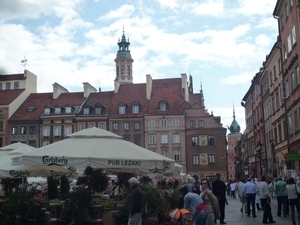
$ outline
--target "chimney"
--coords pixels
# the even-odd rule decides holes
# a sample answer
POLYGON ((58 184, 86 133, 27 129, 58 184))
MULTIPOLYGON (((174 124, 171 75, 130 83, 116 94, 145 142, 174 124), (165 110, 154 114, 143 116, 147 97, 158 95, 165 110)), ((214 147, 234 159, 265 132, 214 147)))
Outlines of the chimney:
POLYGON ((83 83, 84 91, 84 96, 85 98, 89 96, 90 93, 97 92, 97 89, 95 88, 87 82, 85 82, 83 83))
POLYGON ((53 99, 57 99, 61 93, 69 93, 69 91, 67 89, 55 82, 53 85, 53 99))
POLYGON ((115 81, 114 88, 114 93, 118 93, 120 85, 119 81, 116 79, 115 79, 114 83, 115 81))
POLYGON ((150 100, 151 99, 152 87, 152 78, 150 74, 147 74, 146 77, 146 99, 150 100))
POLYGON ((182 88, 182 92, 184 100, 187 100, 185 101, 189 102, 189 90, 188 92, 189 88, 188 87, 187 76, 184 72, 183 74, 182 72, 181 77, 182 83, 181 81, 182 88))
POLYGON ((101 92, 101 88, 100 86, 98 91, 101 92))

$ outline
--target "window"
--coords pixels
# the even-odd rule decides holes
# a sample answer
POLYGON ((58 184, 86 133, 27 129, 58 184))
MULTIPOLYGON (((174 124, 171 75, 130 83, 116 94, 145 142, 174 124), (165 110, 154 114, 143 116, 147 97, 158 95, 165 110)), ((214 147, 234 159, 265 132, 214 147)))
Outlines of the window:
POLYGON ((123 140, 128 141, 130 141, 130 137, 123 137, 123 140))
POLYGON ((0 131, 3 131, 3 123, 4 122, 0 121, 0 131))
POLYGON ((50 127, 43 127, 43 136, 50 136, 50 127))
POLYGON ((71 107, 69 106, 65 108, 65 112, 67 113, 71 113, 71 107))
POLYGON ((121 65, 121 76, 125 76, 125 65, 121 65))
POLYGON ((17 127, 15 126, 13 126, 11 130, 11 134, 15 135, 16 133, 17 135, 17 127))
POLYGON ((294 90, 296 86, 295 78, 295 74, 293 72, 291 75, 292 86, 292 90, 294 90))
POLYGON ((81 130, 85 129, 85 123, 79 123, 78 126, 78 131, 82 131, 81 130))
POLYGON ((0 110, 0 116, 4 116, 4 110, 0 110))
POLYGON ((295 45, 297 40, 296 39, 296 34, 295 25, 293 25, 292 30, 292 46, 295 45))
POLYGON ((149 135, 149 144, 156 144, 156 135, 149 135))
POLYGON ((65 123, 72 123, 72 120, 64 120, 65 123))
POLYGON ((159 108, 160 106, 160 111, 166 111, 167 106, 165 102, 161 102, 159 108))
POLYGON ((55 125, 56 124, 60 124, 61 122, 61 120, 54 120, 55 125))
POLYGON ((134 143, 139 146, 141 146, 141 138, 139 136, 135 136, 134 139, 134 143))
POLYGON ((278 64, 279 72, 280 74, 282 70, 281 59, 280 57, 278 60, 278 64))
POLYGON ((192 139, 192 145, 194 146, 198 146, 199 145, 199 141, 198 136, 193 136, 192 139))
POLYGON ((19 89, 19 82, 14 82, 14 89, 19 89))
POLYGON ((180 134, 173 134, 173 143, 180 143, 180 134))
POLYGON ((199 165, 199 155, 193 155, 192 157, 192 161, 193 165, 199 165))
POLYGON ((195 121, 193 120, 191 121, 190 122, 190 128, 195 128, 195 121))
POLYGON ((161 127, 166 127, 167 125, 167 120, 166 119, 162 119, 161 122, 161 127))
POLYGON ((115 131, 119 130, 118 126, 118 122, 113 122, 113 130, 115 131))
POLYGON ((293 0, 290 0, 290 8, 292 8, 293 4, 293 0))
POLYGON ((95 127, 95 123, 94 122, 90 122, 89 124, 88 122, 88 128, 92 128, 95 127))
POLYGON ((72 127, 70 126, 65 126, 64 129, 64 135, 66 136, 71 134, 72 132, 72 127))
POLYGON ((161 135, 161 143, 163 144, 167 144, 168 142, 168 135, 161 135))
POLYGON ((274 78, 278 77, 277 76, 276 66, 275 64, 273 68, 274 78))
POLYGON ((204 126, 204 121, 203 120, 199 120, 199 128, 203 128, 204 126))
POLYGON ((285 6, 285 14, 287 20, 289 10, 288 5, 288 3, 286 3, 285 6))
POLYGON ((138 105, 134 105, 133 107, 132 105, 132 113, 134 114, 138 114, 139 112, 139 106, 138 105))
POLYGON ((84 108, 83 111, 84 116, 85 115, 89 115, 89 108, 84 108))
POLYGON ((134 122, 134 128, 135 130, 139 130, 140 128, 140 122, 134 122))
POLYGON ((174 150, 174 159, 175 161, 179 161, 180 159, 180 151, 178 150, 174 150))
POLYGON ((0 90, 3 90, 3 85, 4 84, 0 83, 0 90))
POLYGON ((277 92, 275 97, 276 101, 276 107, 279 108, 280 107, 279 98, 279 93, 277 92))
POLYGON ((129 122, 124 122, 123 125, 123 130, 129 130, 129 122))
POLYGON ((127 76, 130 76, 130 67, 131 66, 127 65, 127 76))
POLYGON ((292 49, 291 37, 290 33, 287 38, 288 48, 288 54, 292 49))
POLYGON ((100 108, 95 108, 95 114, 101 114, 101 108, 99 107, 100 108))
POLYGON ((299 66, 297 66, 295 70, 296 70, 296 75, 297 85, 299 85, 300 83, 300 77, 299 66))
POLYGON ((281 30, 283 30, 284 26, 284 20, 283 13, 280 18, 281 25, 280 23, 281 27, 281 30))
POLYGON ((105 130, 106 128, 106 123, 103 122, 99 122, 98 127, 105 130))
POLYGON ((11 83, 10 82, 6 82, 6 90, 10 90, 11 88, 11 83))
POLYGON ((214 140, 214 136, 212 135, 208 135, 208 145, 215 145, 214 140))
POLYGON ((34 140, 29 140, 29 146, 36 147, 38 147, 36 145, 36 141, 34 140))
POLYGON ((49 115, 50 113, 50 108, 44 108, 44 113, 45 115, 49 115))
POLYGON ((208 154, 208 163, 211 164, 215 164, 215 155, 213 154, 208 154))
POLYGON ((60 114, 61 112, 61 108, 59 107, 60 108, 55 108, 55 114, 60 114))
POLYGON ((155 120, 149 120, 149 127, 155 127, 155 120))
POLYGON ((55 136, 60 136, 61 134, 61 127, 59 126, 57 126, 53 128, 54 137, 55 136))
POLYGON ((283 47, 284 59, 285 61, 287 58, 286 45, 284 43, 283 47))
POLYGON ((295 128, 295 132, 297 132, 299 129, 298 118, 298 114, 296 109, 294 112, 294 122, 295 126, 294 124, 295 128))
POLYGON ((125 106, 119 106, 119 114, 125 114, 125 106))
POLYGON ((20 130, 20 134, 26 134, 26 126, 21 126, 20 130))
POLYGON ((292 119, 290 114, 288 117, 288 134, 289 136, 292 135, 292 119))
POLYGON ((36 107, 34 106, 32 106, 28 108, 27 111, 28 112, 33 112, 34 111, 36 107))
POLYGON ((179 125, 179 119, 173 119, 173 125, 174 127, 178 127, 179 125))
POLYGON ((162 155, 166 157, 168 157, 168 151, 166 150, 162 150, 162 155))

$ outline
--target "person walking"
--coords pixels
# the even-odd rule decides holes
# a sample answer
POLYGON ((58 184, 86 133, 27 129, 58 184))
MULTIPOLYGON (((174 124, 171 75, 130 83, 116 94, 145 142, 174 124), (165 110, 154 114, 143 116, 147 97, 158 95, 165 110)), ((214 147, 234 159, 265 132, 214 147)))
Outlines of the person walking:
POLYGON ((283 214, 285 218, 287 215, 287 203, 286 186, 286 182, 282 180, 282 179, 280 176, 274 186, 274 190, 276 194, 277 198, 278 207, 277 212, 277 216, 281 217, 281 213, 283 210, 283 214))
POLYGON ((207 220, 208 212, 205 204, 201 197, 198 194, 194 193, 188 191, 188 187, 186 186, 184 186, 179 189, 179 190, 184 200, 184 208, 190 211, 194 216, 195 225, 205 225, 207 220))
POLYGON ((239 183, 238 190, 238 195, 242 204, 241 211, 242 212, 244 211, 242 210, 246 210, 243 212, 247 213, 247 208, 246 199, 243 193, 243 187, 245 184, 246 183, 244 179, 239 183), (243 208, 244 205, 244 209, 243 208))
POLYGON ((237 185, 235 181, 234 181, 230 184, 231 196, 232 198, 236 198, 235 193, 237 185))
POLYGON ((300 194, 300 190, 297 186, 293 177, 290 177, 287 181, 286 190, 287 196, 291 211, 291 217, 293 225, 296 225, 295 216, 295 206, 297 211, 298 217, 298 224, 300 224, 300 210, 299 201, 297 193, 299 192, 300 194))
POLYGON ((275 223, 272 216, 270 202, 271 202, 270 195, 269 187, 267 183, 266 182, 266 176, 264 175, 262 175, 260 184, 259 185, 260 199, 261 205, 263 212, 263 218, 262 223, 264 224, 271 223, 275 223), (268 221, 269 219, 269 223, 268 221))
POLYGON ((213 193, 217 198, 219 203, 220 213, 220 224, 226 224, 225 220, 224 222, 225 216, 225 205, 227 201, 226 196, 226 187, 225 183, 221 180, 220 181, 220 177, 221 177, 219 173, 217 173, 216 176, 215 180, 212 184, 212 189, 213 193))
POLYGON ((252 213, 253 217, 257 217, 255 211, 255 204, 256 190, 256 186, 251 180, 251 178, 249 178, 248 177, 247 182, 243 187, 243 193, 246 198, 247 206, 247 215, 249 218, 250 214, 250 203, 252 207, 252 213))
POLYGON ((140 187, 139 186, 139 182, 135 177, 131 177, 128 181, 131 188, 132 188, 132 192, 130 200, 129 216, 128 225, 142 225, 142 214, 144 207, 144 195, 140 187))
POLYGON ((216 219, 220 219, 220 212, 218 200, 211 190, 210 189, 210 185, 208 180, 206 179, 202 179, 201 181, 202 191, 200 194, 200 196, 203 200, 207 208, 208 214, 206 225, 213 225, 216 223, 214 223, 216 219))

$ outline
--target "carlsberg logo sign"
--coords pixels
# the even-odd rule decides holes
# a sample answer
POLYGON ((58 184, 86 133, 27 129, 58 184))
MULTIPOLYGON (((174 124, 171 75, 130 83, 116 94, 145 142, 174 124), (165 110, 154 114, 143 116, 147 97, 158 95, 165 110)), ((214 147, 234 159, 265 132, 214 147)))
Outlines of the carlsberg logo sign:
POLYGON ((52 165, 63 166, 67 165, 68 161, 69 160, 64 157, 64 156, 60 158, 58 157, 43 156, 42 160, 43 164, 50 165, 50 166, 52 165))

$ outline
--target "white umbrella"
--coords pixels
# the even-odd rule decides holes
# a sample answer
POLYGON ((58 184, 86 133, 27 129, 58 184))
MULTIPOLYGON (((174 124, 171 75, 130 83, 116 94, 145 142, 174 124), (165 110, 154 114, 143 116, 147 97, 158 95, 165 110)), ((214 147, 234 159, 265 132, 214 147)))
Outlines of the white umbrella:
POLYGON ((175 165, 175 161, 173 160, 124 140, 120 136, 99 128, 89 128, 70 135, 69 135, 67 139, 42 147, 36 151, 25 154, 19 157, 12 157, 12 165, 18 165, 23 163, 26 165, 54 165, 70 167, 83 168, 90 166, 94 168, 101 168, 109 171, 124 172, 133 172, 142 174, 155 173, 159 172, 164 173, 172 172, 176 170, 175 165))
MULTIPOLYGON (((30 151, 37 149, 33 147, 23 143, 19 142, 15 143, 14 143, 0 148, 0 151, 10 151, 14 150, 19 149, 19 152, 21 148, 22 150, 23 151, 27 151, 25 150, 30 151)), ((26 152, 21 152, 24 153, 26 152)))

